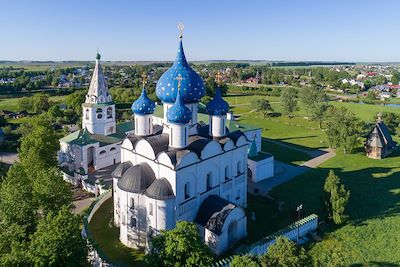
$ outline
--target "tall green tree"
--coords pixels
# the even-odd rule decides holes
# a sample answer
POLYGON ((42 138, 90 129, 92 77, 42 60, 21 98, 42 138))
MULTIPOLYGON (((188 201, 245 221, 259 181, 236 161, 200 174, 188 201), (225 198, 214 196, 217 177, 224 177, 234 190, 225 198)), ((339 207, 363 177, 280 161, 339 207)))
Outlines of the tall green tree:
POLYGON ((293 114, 297 109, 297 91, 293 87, 289 87, 289 88, 282 90, 280 100, 282 107, 284 113, 289 115, 293 115, 293 114))
POLYGON ((341 224, 346 220, 347 216, 345 213, 345 211, 350 195, 350 191, 346 190, 344 186, 341 182, 339 177, 335 174, 333 170, 330 170, 325 182, 324 186, 324 190, 327 194, 327 199, 326 204, 329 218, 332 219, 335 224, 341 224))
POLYGON ((57 137, 53 129, 48 122, 42 121, 41 124, 34 124, 30 132, 23 136, 21 140, 21 144, 19 150, 19 157, 22 165, 27 169, 47 169, 57 165, 56 154, 59 149, 59 145, 57 137))
POLYGON ((261 265, 256 257, 249 255, 235 255, 230 263, 230 267, 260 267, 261 265))
POLYGON ((272 107, 267 99, 255 99, 251 101, 250 105, 252 109, 262 113, 265 119, 267 117, 269 113, 274 111, 272 107))
POLYGON ((364 126, 362 122, 352 113, 343 107, 337 108, 332 106, 327 110, 326 121, 326 129, 325 133, 327 137, 331 147, 336 148, 342 148, 344 153, 349 153, 353 152, 355 148, 359 145, 361 135, 362 135, 364 126))
POLYGON ((158 235, 151 240, 152 248, 149 254, 146 255, 145 262, 150 266, 160 266, 167 267, 172 266, 176 267, 193 266, 210 266, 213 261, 213 256, 209 248, 203 243, 194 223, 183 221, 179 221, 174 229, 170 230, 162 231, 160 235, 158 235))
POLYGON ((75 92, 67 96, 66 100, 66 104, 70 110, 71 109, 75 111, 74 112, 80 116, 81 116, 82 112, 82 103, 85 101, 86 91, 82 90, 78 90, 80 91, 75 91, 75 92))
POLYGON ((50 212, 56 212, 64 206, 70 206, 72 202, 72 194, 69 185, 65 183, 60 172, 57 167, 50 167, 52 168, 38 170, 38 171, 33 178, 32 186, 34 199, 37 205, 41 212, 46 215, 50 212))
POLYGON ((32 237, 32 240, 29 249, 29 257, 31 262, 36 266, 88 266, 88 263, 86 259, 88 251, 86 245, 86 241, 82 238, 80 229, 81 221, 80 217, 72 214, 66 205, 57 212, 51 212, 44 218, 40 220, 36 231, 32 237))
POLYGON ((15 163, 9 170, 4 180, 2 181, 0 189, 0 224, 10 225, 13 224, 20 226, 24 233, 28 234, 34 231, 37 214, 37 208, 36 204, 33 200, 32 182, 27 175, 25 170, 20 163, 15 163))
POLYGON ((299 97, 301 102, 309 117, 313 120, 319 122, 319 127, 322 128, 322 123, 325 112, 328 106, 328 100, 326 95, 324 91, 316 86, 312 86, 310 87, 305 87, 300 90, 299 97))
POLYGON ((304 248, 299 247, 292 241, 282 236, 277 238, 275 243, 270 246, 266 254, 263 256, 262 263, 264 267, 303 267, 310 266, 311 262, 310 258, 307 254, 304 248))

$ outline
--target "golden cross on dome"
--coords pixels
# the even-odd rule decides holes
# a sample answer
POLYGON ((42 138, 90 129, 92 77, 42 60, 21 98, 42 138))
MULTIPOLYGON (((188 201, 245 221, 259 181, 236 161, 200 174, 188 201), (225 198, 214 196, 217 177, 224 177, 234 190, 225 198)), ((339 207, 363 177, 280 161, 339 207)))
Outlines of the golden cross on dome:
POLYGON ((182 39, 183 37, 184 24, 181 22, 178 24, 179 36, 179 38, 182 39))
POLYGON ((181 75, 182 74, 178 74, 178 75, 179 76, 174 79, 178 80, 178 90, 180 90, 181 84, 181 82, 183 79, 181 75))
POLYGON ((222 80, 222 76, 220 72, 219 70, 215 76, 215 79, 218 85, 219 84, 220 84, 222 80))
POLYGON ((144 71, 141 76, 142 78, 142 84, 144 88, 147 82, 147 75, 144 71))

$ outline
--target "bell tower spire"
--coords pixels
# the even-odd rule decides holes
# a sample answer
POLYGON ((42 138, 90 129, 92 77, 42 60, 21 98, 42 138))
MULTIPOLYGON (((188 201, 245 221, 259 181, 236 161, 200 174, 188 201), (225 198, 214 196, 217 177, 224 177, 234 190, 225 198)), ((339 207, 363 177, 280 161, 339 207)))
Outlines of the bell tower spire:
POLYGON ((82 129, 87 128, 88 131, 93 134, 108 135, 112 134, 116 132, 115 106, 109 93, 108 88, 102 69, 100 62, 101 56, 97 50, 95 65, 91 81, 85 102, 82 106, 83 110, 82 125, 82 129))

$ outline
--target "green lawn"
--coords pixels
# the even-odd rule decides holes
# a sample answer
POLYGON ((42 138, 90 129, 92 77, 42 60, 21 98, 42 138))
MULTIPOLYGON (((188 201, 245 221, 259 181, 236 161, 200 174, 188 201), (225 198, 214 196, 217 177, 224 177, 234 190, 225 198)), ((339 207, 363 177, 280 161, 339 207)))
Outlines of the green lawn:
POLYGON ((100 246, 104 253, 115 263, 119 265, 126 266, 140 266, 143 260, 144 253, 140 251, 134 250, 123 245, 119 240, 119 229, 113 226, 113 201, 111 197, 110 199, 103 203, 99 210, 95 213, 89 226, 90 230, 92 233, 96 241, 100 246))
POLYGON ((274 158, 279 161, 291 164, 298 165, 299 165, 308 160, 311 159, 311 156, 307 154, 297 150, 288 148, 282 149, 282 146, 272 142, 268 140, 263 140, 262 143, 262 150, 274 155, 274 158))
MULTIPOLYGON (((297 219, 296 208, 299 204, 303 204, 303 215, 314 213, 319 214, 321 222, 325 220, 324 206, 322 204, 323 184, 329 170, 333 169, 341 178, 346 187, 351 193, 348 209, 349 219, 347 223, 339 227, 328 226, 323 241, 312 245, 309 250, 315 260, 319 261, 321 266, 326 266, 334 258, 341 258, 343 266, 394 266, 400 262, 400 149, 392 156, 382 160, 374 160, 366 157, 360 144, 360 153, 346 155, 337 150, 337 156, 324 163, 317 168, 297 177, 292 180, 273 189, 270 194, 276 201, 267 200, 261 197, 248 196, 248 213, 255 211, 257 221, 248 220, 248 236, 245 242, 250 243, 285 227, 297 219), (284 202, 282 210, 278 211, 276 202, 284 202)), ((248 113, 241 116, 240 121, 262 127, 264 136, 304 148, 316 148, 328 146, 323 131, 319 129, 317 124, 304 118, 303 110, 299 110, 295 118, 290 119, 285 116, 265 119, 257 113, 248 113)), ((372 121, 376 113, 384 111, 400 113, 400 108, 375 105, 331 102, 337 106, 345 106, 363 120, 372 121)), ((297 164, 305 160, 307 155, 295 155, 293 150, 266 141, 263 145, 263 149, 274 154, 277 159, 287 162, 297 164)), ((256 96, 237 98, 240 103, 248 103, 256 96)), ((228 97, 228 101, 232 104, 233 99, 228 97)))
MULTIPOLYGON (((8 98, 0 99, 0 110, 8 110, 16 112, 16 111, 20 111, 20 109, 18 106, 18 102, 19 98, 15 98, 17 97, 13 98, 8 98)), ((65 100, 66 96, 51 96, 50 95, 49 100, 53 102, 60 103, 65 100)))

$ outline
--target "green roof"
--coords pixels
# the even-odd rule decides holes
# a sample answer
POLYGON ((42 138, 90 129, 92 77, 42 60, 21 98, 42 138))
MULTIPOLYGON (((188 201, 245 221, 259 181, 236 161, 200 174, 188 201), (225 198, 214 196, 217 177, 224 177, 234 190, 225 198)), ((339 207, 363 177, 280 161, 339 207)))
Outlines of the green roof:
POLYGON ((117 126, 116 133, 108 136, 96 134, 92 134, 85 128, 72 133, 60 139, 60 143, 61 142, 82 146, 96 143, 100 143, 100 146, 104 146, 120 142, 126 136, 126 132, 133 130, 134 126, 132 120, 127 122, 119 123, 117 126))
POLYGON ((113 103, 115 102, 110 102, 106 103, 83 103, 82 106, 85 107, 94 107, 92 106, 99 107, 105 107, 111 105, 115 104, 113 103))

